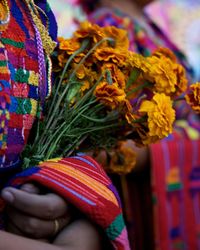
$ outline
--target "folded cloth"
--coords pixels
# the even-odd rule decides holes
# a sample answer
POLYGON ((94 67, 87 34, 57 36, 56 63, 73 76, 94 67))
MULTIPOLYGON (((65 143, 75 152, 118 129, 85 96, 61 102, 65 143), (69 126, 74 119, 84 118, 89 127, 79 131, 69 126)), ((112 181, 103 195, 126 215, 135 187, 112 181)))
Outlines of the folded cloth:
POLYGON ((94 160, 90 156, 83 156, 78 156, 67 158, 58 158, 49 160, 41 163, 37 166, 31 167, 14 177, 9 183, 10 186, 19 187, 24 183, 32 181, 39 183, 48 188, 54 191, 60 195, 86 215, 90 219, 104 230, 114 249, 121 250, 130 250, 127 233, 122 214, 121 201, 115 188, 101 166, 94 160))

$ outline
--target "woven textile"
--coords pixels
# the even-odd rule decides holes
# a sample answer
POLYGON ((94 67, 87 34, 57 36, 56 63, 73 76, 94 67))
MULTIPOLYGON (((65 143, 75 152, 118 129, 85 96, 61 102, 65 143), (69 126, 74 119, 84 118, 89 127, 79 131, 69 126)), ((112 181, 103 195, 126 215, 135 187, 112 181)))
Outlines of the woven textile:
POLYGON ((18 186, 27 181, 35 181, 53 190, 59 194, 85 214, 94 222, 104 229, 105 232, 115 249, 122 250, 126 250, 130 249, 129 246, 126 229, 122 215, 120 200, 116 190, 100 165, 90 157, 86 156, 77 156, 72 158, 50 160, 40 164, 39 166, 31 168, 18 175, 11 183, 11 185, 18 186))
MULTIPOLYGON (((11 17, 8 28, 0 34, 0 123, 0 170, 11 167, 18 163, 19 159, 19 155, 23 149, 28 137, 31 128, 35 118, 39 110, 38 104, 42 93, 39 90, 39 67, 38 62, 39 58, 37 46, 36 32, 30 17, 27 13, 29 13, 24 1, 14 1, 12 0, 7 2, 9 2, 11 17)), ((46 14, 50 15, 51 11, 47 9, 46 14)), ((54 32, 56 28, 54 24, 54 32)), ((48 84, 45 81, 44 85, 48 84)))
POLYGON ((200 249, 200 167, 200 156, 199 152, 200 148, 200 140, 190 140, 182 138, 178 140, 166 140, 159 144, 156 144, 151 147, 152 163, 153 166, 152 171, 153 194, 155 227, 156 236, 155 241, 157 248, 155 249, 165 250, 174 249, 181 249, 196 250, 200 249))

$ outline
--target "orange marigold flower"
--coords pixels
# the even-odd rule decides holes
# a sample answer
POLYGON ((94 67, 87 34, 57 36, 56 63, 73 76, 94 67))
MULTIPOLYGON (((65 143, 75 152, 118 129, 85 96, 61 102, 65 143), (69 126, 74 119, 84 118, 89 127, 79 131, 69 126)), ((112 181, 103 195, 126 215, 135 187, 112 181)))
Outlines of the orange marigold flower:
POLYGON ((172 51, 166 48, 159 48, 154 52, 152 56, 147 58, 147 60, 150 66, 149 67, 149 71, 144 75, 148 77, 146 78, 151 81, 155 82, 155 90, 160 93, 164 93, 168 95, 179 95, 182 93, 186 91, 188 82, 186 75, 186 72, 183 66, 177 63, 176 62, 176 58, 172 51))
POLYGON ((105 32, 106 37, 113 38, 114 40, 114 46, 115 48, 119 48, 124 50, 128 50, 129 46, 129 43, 127 31, 122 29, 117 28, 114 26, 107 26, 103 28, 104 34, 105 32))
POLYGON ((63 37, 58 37, 57 39, 59 43, 63 41, 64 40, 66 39, 63 37))
POLYGON ((154 51, 152 55, 157 57, 160 58, 164 56, 168 58, 173 62, 177 62, 176 56, 175 55, 170 49, 162 47, 160 47, 158 48, 154 51))
POLYGON ((126 85, 126 80, 125 76, 121 70, 120 70, 116 64, 110 63, 107 63, 103 64, 102 68, 102 72, 106 72, 107 69, 110 72, 113 83, 115 83, 120 87, 118 88, 125 89, 126 85))
POLYGON ((188 82, 188 80, 186 76, 186 72, 185 68, 181 65, 179 64, 175 64, 174 67, 174 71, 176 75, 177 79, 177 82, 175 86, 176 89, 175 94, 177 96, 185 92, 187 88, 188 82))
POLYGON ((101 82, 96 88, 94 92, 94 94, 100 102, 104 103, 105 105, 110 107, 112 109, 119 107, 119 106, 125 99, 126 95, 124 91, 125 90, 120 89, 116 84, 109 84, 106 82, 101 82))
POLYGON ((84 78, 86 74, 86 70, 84 65, 82 63, 77 70, 76 73, 77 78, 79 79, 83 79, 84 78))
POLYGON ((125 115, 125 117, 127 121, 129 124, 133 124, 133 122, 136 118, 135 114, 134 114, 131 112, 127 112, 125 115))
POLYGON ((64 66, 66 63, 68 59, 68 55, 67 57, 65 53, 61 53, 57 55, 59 56, 57 57, 58 59, 58 63, 60 67, 64 67, 64 66))
POLYGON ((99 26, 95 24, 93 24, 87 21, 85 21, 80 24, 80 28, 74 33, 75 37, 79 38, 83 38, 83 39, 88 37, 94 39, 92 40, 96 43, 101 40, 105 37, 105 35, 102 28, 99 26))
POLYGON ((107 172, 119 174, 127 174, 131 172, 134 168, 136 164, 136 154, 133 148, 125 141, 120 141, 116 147, 115 150, 110 153, 110 159, 109 164, 106 164, 105 169, 107 172))
POLYGON ((192 108, 195 112, 200 113, 200 82, 197 82, 197 83, 190 85, 189 95, 188 93, 185 97, 187 102, 192 108))
POLYGON ((119 66, 123 66, 125 63, 126 59, 128 55, 129 54, 125 51, 124 51, 117 49, 106 47, 105 48, 101 48, 97 49, 96 50, 94 54, 94 58, 95 56, 99 61, 112 62, 119 66))
POLYGON ((135 142, 138 147, 145 146, 156 142, 161 139, 156 135, 154 136, 150 136, 148 133, 148 129, 144 126, 137 126, 136 131, 137 132, 136 135, 138 135, 133 137, 135 138, 133 138, 135 142))
POLYGON ((124 114, 122 115, 125 115, 125 117, 128 123, 130 124, 134 123, 132 122, 137 119, 137 115, 134 113, 132 113, 132 106, 129 100, 125 99, 127 100, 124 100, 123 104, 120 111, 124 114))
POLYGON ((167 136, 171 133, 172 133, 172 126, 175 119, 175 111, 172 107, 172 102, 170 97, 162 93, 156 93, 151 101, 146 100, 142 102, 141 106, 139 110, 141 112, 147 114, 148 118, 147 120, 148 122, 148 130, 149 128, 148 135, 150 137, 157 137, 161 139, 167 136))
POLYGON ((90 87, 90 82, 87 80, 83 81, 83 82, 81 86, 81 91, 83 92, 89 89, 90 87))
POLYGON ((66 53, 70 55, 72 54, 79 49, 81 45, 77 40, 76 38, 72 38, 70 39, 61 39, 59 45, 59 49, 62 50, 66 51, 66 53))

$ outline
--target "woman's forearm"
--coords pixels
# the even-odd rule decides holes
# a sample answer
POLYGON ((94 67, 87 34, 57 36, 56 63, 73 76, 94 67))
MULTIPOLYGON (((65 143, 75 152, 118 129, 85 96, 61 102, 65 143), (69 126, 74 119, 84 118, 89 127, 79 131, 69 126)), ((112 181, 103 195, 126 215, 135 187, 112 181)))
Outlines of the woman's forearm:
POLYGON ((18 249, 25 250, 60 250, 65 248, 59 247, 54 245, 39 241, 40 240, 34 240, 27 238, 19 236, 9 233, 2 231, 0 231, 0 250, 14 250, 18 249))

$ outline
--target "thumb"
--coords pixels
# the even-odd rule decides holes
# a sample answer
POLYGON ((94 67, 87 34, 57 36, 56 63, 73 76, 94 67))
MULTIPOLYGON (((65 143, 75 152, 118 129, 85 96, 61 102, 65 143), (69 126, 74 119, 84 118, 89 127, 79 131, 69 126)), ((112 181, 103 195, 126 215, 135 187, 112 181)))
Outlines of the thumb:
POLYGON ((15 193, 15 189, 10 187, 8 188, 4 188, 1 193, 1 197, 7 202, 9 203, 13 203, 15 199, 15 197, 13 193, 14 191, 15 193))
POLYGON ((27 183, 23 184, 20 188, 20 190, 22 190, 28 193, 35 194, 39 194, 40 192, 40 191, 39 187, 32 183, 27 183))

